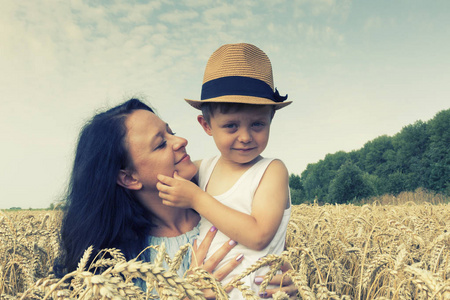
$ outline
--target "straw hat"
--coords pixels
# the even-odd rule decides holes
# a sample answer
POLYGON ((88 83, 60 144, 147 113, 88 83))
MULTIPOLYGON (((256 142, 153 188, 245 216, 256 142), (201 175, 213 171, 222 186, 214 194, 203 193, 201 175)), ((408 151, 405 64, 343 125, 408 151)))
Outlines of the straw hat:
POLYGON ((206 66, 202 87, 201 100, 195 100, 185 99, 190 105, 197 109, 201 109, 201 104, 207 102, 220 102, 239 103, 261 105, 274 105, 277 110, 290 104, 292 101, 283 102, 288 96, 280 96, 278 92, 274 87, 271 63, 266 54, 256 46, 244 43, 237 44, 227 44, 222 46, 213 53, 209 59, 206 66))

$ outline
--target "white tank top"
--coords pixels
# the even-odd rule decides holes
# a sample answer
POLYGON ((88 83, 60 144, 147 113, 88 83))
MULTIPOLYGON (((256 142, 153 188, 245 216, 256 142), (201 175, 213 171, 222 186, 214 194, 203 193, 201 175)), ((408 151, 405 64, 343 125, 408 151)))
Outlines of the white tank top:
MULTIPOLYGON (((245 172, 228 191, 220 195, 214 197, 223 204, 236 210, 247 214, 251 213, 252 202, 254 195, 267 168, 274 159, 263 158, 245 172)), ((268 254, 280 254, 284 249, 287 225, 289 221, 291 211, 290 196, 289 194, 289 208, 285 209, 280 225, 274 237, 267 247, 260 251, 252 250, 239 244, 235 246, 219 264, 216 269, 218 269, 234 258, 240 253, 244 254, 244 258, 241 264, 228 275, 222 282, 223 286, 227 283, 236 275, 240 274, 254 263, 260 258, 268 254)), ((208 183, 213 170, 220 156, 201 161, 199 172, 199 185, 204 191, 208 183)), ((206 260, 229 239, 229 238, 219 231, 216 235, 207 254, 206 260)), ((255 276, 263 275, 270 269, 266 268, 262 268, 243 279, 245 285, 249 286, 258 295, 259 286, 253 283, 255 276)), ((200 231, 198 245, 202 241, 212 225, 209 221, 202 217, 200 223, 200 231)), ((234 289, 229 293, 230 299, 244 299, 239 290, 234 289)))

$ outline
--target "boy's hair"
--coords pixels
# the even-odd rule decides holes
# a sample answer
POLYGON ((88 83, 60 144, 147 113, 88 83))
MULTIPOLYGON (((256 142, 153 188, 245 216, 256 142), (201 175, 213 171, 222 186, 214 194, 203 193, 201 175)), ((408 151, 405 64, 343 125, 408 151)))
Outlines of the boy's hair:
MULTIPOLYGON (((253 104, 238 103, 220 102, 205 102, 207 103, 202 103, 201 108, 202 114, 207 123, 210 124, 210 117, 214 117, 214 113, 218 111, 220 113, 224 114, 237 112, 246 108, 253 108, 256 106, 253 104)), ((271 105, 272 109, 272 113, 271 118, 273 118, 275 111, 275 107, 271 105)), ((259 106, 264 106, 262 105, 256 105, 259 106)))

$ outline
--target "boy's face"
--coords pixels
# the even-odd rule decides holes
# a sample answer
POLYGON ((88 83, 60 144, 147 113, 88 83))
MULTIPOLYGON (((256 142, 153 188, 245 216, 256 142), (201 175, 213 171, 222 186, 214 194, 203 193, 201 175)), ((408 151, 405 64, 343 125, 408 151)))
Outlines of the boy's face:
POLYGON ((245 164, 251 162, 261 154, 266 147, 268 142, 271 122, 273 115, 273 107, 261 105, 242 109, 238 111, 224 114, 217 110, 215 111, 213 116, 211 116, 209 125, 203 117, 199 115, 198 120, 207 134, 213 137, 217 147, 221 153, 223 159, 240 164, 245 164))

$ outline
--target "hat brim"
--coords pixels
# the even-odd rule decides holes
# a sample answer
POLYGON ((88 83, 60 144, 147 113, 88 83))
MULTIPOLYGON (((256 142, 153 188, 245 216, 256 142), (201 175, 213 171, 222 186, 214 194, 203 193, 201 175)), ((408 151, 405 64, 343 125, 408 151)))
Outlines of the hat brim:
POLYGON ((195 108, 200 110, 203 103, 235 103, 255 105, 270 105, 274 106, 276 110, 287 106, 293 102, 291 101, 279 102, 275 102, 269 99, 265 98, 255 97, 251 96, 231 95, 224 96, 213 98, 202 100, 197 100, 185 99, 185 101, 195 108))

